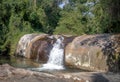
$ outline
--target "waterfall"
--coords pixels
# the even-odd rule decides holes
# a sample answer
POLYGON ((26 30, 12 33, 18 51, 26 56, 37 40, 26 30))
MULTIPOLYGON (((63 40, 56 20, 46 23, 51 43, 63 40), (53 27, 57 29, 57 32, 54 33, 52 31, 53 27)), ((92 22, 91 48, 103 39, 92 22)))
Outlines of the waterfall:
POLYGON ((64 38, 63 37, 59 37, 53 45, 53 47, 51 51, 50 52, 49 58, 46 64, 43 64, 43 67, 39 69, 46 69, 55 70, 53 69, 57 70, 64 69, 64 46, 63 42, 64 38))

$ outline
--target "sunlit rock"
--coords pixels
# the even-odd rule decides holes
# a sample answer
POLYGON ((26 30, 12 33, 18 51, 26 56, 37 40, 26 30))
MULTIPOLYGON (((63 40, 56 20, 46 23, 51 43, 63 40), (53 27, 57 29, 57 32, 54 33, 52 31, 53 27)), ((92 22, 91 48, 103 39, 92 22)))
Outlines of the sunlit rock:
POLYGON ((120 70, 120 64, 119 66, 120 60, 120 35, 100 34, 102 35, 84 35, 76 37, 75 38, 75 39, 68 44, 65 49, 65 59, 66 65, 68 65, 74 68, 81 68, 89 70, 106 71, 116 71, 120 70))
POLYGON ((16 55, 21 56, 28 58, 33 59, 37 61, 40 61, 38 60, 43 61, 47 61, 48 59, 48 55, 52 47, 53 41, 53 39, 48 37, 50 36, 46 34, 26 34, 28 35, 24 35, 23 38, 22 36, 19 42, 18 43, 17 50, 16 51, 16 55))
POLYGON ((27 34, 22 37, 18 43, 17 50, 16 49, 16 54, 28 58, 38 61, 43 61, 47 62, 49 58, 50 52, 52 49, 54 45, 54 44, 60 36, 64 37, 63 43, 64 45, 64 55, 63 59, 64 65, 69 66, 75 68, 85 69, 95 71, 119 71, 120 69, 120 64, 119 66, 120 60, 120 35, 118 34, 114 35, 110 34, 106 34, 90 35, 75 36, 63 35, 57 35, 39 34, 27 34))

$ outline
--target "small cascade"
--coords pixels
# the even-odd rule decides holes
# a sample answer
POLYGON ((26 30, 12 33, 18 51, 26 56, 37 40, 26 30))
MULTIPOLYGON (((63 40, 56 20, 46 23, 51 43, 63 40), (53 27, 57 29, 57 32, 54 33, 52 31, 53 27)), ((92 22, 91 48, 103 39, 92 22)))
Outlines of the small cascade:
POLYGON ((63 42, 64 38, 63 37, 59 37, 55 43, 54 42, 53 47, 51 51, 50 52, 49 58, 47 63, 42 65, 44 66, 39 69, 41 70, 49 69, 52 70, 59 70, 64 69, 64 46, 63 42))

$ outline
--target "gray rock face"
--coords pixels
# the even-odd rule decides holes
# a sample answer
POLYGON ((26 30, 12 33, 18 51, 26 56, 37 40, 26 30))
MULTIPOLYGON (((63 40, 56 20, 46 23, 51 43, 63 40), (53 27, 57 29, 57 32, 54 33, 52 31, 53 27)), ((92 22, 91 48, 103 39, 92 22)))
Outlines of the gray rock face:
POLYGON ((55 35, 41 34, 27 34, 22 37, 20 39, 18 43, 17 48, 15 54, 16 56, 20 56, 31 59, 38 61, 41 61, 46 62, 48 60, 49 54, 53 46, 53 45, 57 38, 61 36, 62 35, 55 35))
POLYGON ((66 46, 65 51, 65 59, 66 65, 68 65, 74 67, 81 68, 89 70, 106 71, 120 71, 120 64, 119 66, 120 60, 120 35, 113 35, 107 34, 103 34, 101 35, 85 35, 79 36, 74 38, 74 40, 66 46))
POLYGON ((73 80, 62 78, 60 78, 52 74, 44 73, 40 72, 36 72, 28 70, 17 68, 12 67, 7 64, 3 65, 0 65, 0 82, 73 82, 73 80))
MULTIPOLYGON (((79 68, 96 71, 112 71, 116 72, 120 71, 120 34, 115 35, 107 34, 100 34, 98 35, 89 35, 75 36, 71 36, 63 35, 64 39, 64 43, 65 47, 64 56, 65 65, 68 66, 70 66, 74 68, 79 68)), ((48 56, 53 46, 53 43, 56 41, 57 37, 62 36, 60 35, 52 35, 52 36, 45 34, 27 34, 22 37, 19 42, 18 45, 16 52, 17 55, 21 55, 27 58, 33 59, 39 61, 46 61, 48 60, 48 56)))
POLYGON ((22 36, 19 42, 18 41, 17 51, 16 49, 16 54, 17 56, 21 56, 31 59, 38 61, 47 61, 48 59, 48 55, 51 49, 53 42, 52 44, 53 41, 50 37, 49 39, 49 35, 45 34, 26 34, 28 35, 24 35, 23 38, 22 36))
POLYGON ((65 72, 61 73, 63 72, 57 73, 49 73, 37 72, 23 69, 11 67, 10 65, 6 64, 4 65, 0 65, 0 82, 118 82, 120 81, 120 77, 119 79, 120 75, 119 74, 115 74, 111 73, 108 74, 96 72, 71 72, 63 73, 65 72))

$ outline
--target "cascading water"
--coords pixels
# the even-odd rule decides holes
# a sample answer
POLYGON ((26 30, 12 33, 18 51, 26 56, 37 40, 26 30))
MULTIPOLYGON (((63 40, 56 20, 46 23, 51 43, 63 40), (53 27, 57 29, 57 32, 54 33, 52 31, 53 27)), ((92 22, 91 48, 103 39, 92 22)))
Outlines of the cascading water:
POLYGON ((63 42, 64 38, 63 37, 59 37, 55 43, 54 42, 53 47, 51 51, 50 52, 49 58, 47 63, 42 65, 44 66, 39 69, 39 70, 43 70, 47 69, 52 70, 59 70, 64 69, 64 46, 63 42))

